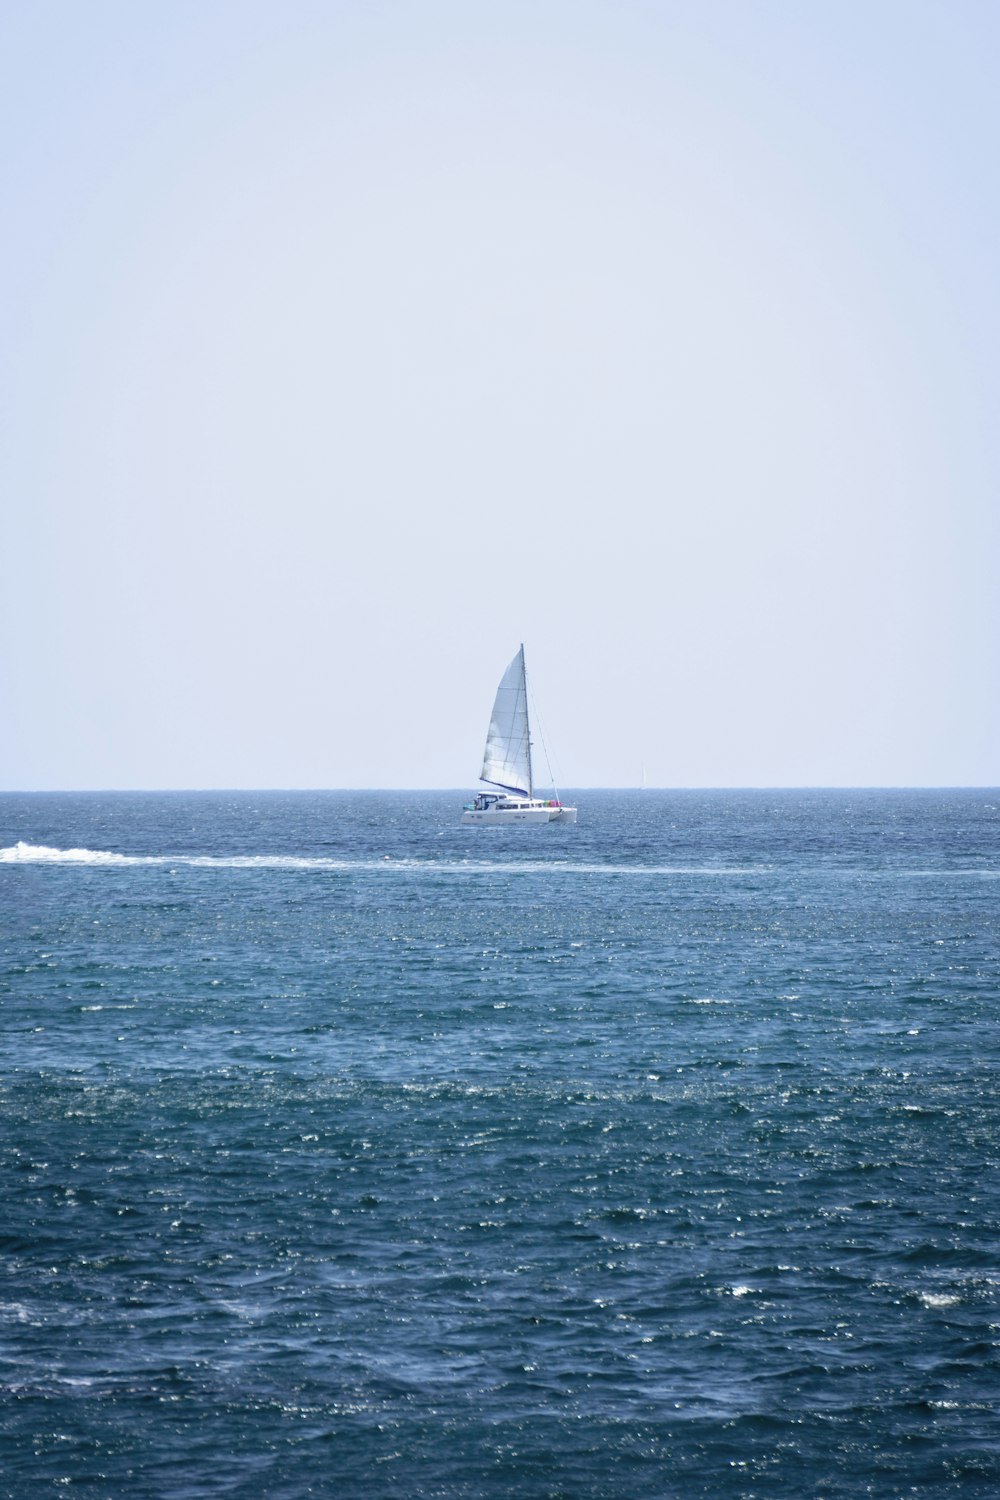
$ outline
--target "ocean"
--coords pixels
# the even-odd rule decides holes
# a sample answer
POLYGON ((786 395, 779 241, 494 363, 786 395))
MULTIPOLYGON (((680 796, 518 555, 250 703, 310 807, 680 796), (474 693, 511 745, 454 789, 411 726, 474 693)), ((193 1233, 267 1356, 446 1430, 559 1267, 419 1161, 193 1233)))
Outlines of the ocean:
POLYGON ((67 1493, 82 1500, 335 1497, 546 1500, 885 1500, 994 1497, 1000 1492, 1000 1103, 997 1086, 1000 923, 1000 791, 576 792, 578 825, 499 830, 459 826, 463 792, 0 795, 0 1385, 0 1494, 14 1500, 67 1493))

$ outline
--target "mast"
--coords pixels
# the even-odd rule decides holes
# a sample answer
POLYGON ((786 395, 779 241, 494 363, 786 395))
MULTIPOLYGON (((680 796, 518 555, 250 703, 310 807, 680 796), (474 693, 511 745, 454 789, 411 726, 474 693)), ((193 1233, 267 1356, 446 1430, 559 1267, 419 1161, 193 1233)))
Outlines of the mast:
POLYGON ((523 641, 520 646, 522 689, 524 696, 525 725, 527 742, 527 764, 528 796, 530 800, 533 796, 532 744, 528 700, 525 658, 523 641))

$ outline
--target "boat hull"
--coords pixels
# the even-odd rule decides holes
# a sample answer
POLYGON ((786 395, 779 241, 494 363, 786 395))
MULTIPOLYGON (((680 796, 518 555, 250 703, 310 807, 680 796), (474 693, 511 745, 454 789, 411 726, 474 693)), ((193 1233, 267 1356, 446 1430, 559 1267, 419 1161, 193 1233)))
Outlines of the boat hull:
POLYGON ((462 824, 502 827, 520 824, 577 823, 577 809, 566 807, 551 807, 543 806, 518 809, 497 809, 491 808, 486 810, 466 809, 462 815, 462 824))

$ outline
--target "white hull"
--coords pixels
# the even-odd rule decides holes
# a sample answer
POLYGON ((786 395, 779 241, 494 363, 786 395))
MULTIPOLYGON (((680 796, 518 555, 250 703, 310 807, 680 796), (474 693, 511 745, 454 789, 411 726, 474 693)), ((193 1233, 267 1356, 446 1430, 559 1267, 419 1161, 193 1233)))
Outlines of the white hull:
POLYGON ((486 826, 508 826, 515 823, 544 824, 553 822, 564 823, 577 823, 577 809, 568 807, 550 807, 543 805, 520 808, 489 809, 485 810, 467 809, 463 811, 462 823, 486 826))

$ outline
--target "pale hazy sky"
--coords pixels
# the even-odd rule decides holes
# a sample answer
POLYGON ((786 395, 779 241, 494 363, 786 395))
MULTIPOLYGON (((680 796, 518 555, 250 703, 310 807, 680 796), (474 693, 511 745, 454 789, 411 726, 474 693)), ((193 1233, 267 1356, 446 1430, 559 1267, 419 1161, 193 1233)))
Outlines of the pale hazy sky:
POLYGON ((473 786, 496 682, 522 639, 545 732, 567 785, 652 785, 996 784, 1000 779, 997 568, 1000 380, 1000 4, 837 0, 805 4, 653 0, 133 3, 5 3, 0 10, 2 185, 0 787, 473 786))

